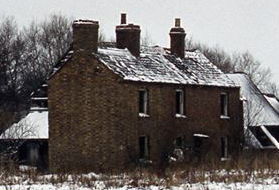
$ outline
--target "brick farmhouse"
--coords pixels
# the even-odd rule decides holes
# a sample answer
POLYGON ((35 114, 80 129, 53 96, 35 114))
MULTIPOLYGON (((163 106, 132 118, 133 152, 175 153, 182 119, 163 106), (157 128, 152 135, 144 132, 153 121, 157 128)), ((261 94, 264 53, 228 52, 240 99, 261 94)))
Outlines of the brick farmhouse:
POLYGON ((170 49, 155 46, 151 47, 140 46, 140 26, 132 24, 126 24, 126 14, 121 14, 121 25, 116 26, 116 43, 98 43, 98 22, 89 20, 78 20, 73 23, 73 46, 56 65, 48 81, 49 135, 49 165, 50 171, 61 171, 65 170, 76 171, 87 171, 92 170, 99 171, 120 170, 137 163, 151 163, 159 166, 165 162, 175 149, 179 148, 183 150, 186 155, 198 155, 202 159, 213 157, 220 159, 227 159, 239 150, 243 125, 242 103, 240 99, 240 88, 214 65, 198 50, 185 50, 185 31, 180 25, 180 19, 176 19, 175 26, 170 31, 170 49))

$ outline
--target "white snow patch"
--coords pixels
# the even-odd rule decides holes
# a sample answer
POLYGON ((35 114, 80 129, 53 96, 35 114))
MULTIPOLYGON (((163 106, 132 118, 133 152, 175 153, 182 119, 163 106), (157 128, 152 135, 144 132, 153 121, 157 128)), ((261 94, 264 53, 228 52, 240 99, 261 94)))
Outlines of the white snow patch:
POLYGON ((11 127, 6 130, 1 134, 0 139, 47 139, 49 138, 48 129, 49 128, 48 121, 48 111, 40 111, 42 112, 36 111, 31 111, 27 116, 22 119, 17 123, 13 124, 11 127))
POLYGON ((180 118, 187 118, 186 115, 180 114, 176 114, 175 117, 180 118))
POLYGON ((143 113, 139 113, 139 117, 151 117, 147 114, 143 113))
POLYGON ((192 136, 196 137, 207 138, 209 138, 209 136, 204 134, 195 134, 192 136))
POLYGON ((225 115, 221 115, 220 118, 221 119, 230 119, 230 117, 225 115))

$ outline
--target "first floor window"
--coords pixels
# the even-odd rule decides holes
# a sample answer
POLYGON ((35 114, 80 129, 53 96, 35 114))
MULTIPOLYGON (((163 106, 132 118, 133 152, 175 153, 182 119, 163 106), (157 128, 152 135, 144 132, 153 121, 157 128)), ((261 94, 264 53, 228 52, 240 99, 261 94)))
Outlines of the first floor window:
POLYGON ((143 136, 139 138, 139 158, 142 159, 149 159, 149 138, 145 136, 143 136))
POLYGON ((183 90, 176 90, 176 114, 178 114, 183 115, 184 113, 184 94, 183 90))
POLYGON ((228 158, 228 137, 221 137, 221 157, 224 158, 228 158))
POLYGON ((139 91, 139 113, 147 114, 147 96, 148 98, 147 94, 147 91, 144 89, 143 89, 139 91))
POLYGON ((221 112, 221 116, 228 116, 228 94, 226 93, 221 93, 220 100, 221 112))

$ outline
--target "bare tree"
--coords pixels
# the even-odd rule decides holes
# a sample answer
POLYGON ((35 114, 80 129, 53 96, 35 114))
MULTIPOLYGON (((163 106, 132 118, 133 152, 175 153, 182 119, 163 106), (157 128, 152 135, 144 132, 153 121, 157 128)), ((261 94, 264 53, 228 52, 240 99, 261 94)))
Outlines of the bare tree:
POLYGON ((268 92, 276 96, 277 97, 279 97, 279 88, 277 84, 273 82, 272 82, 270 83, 269 83, 267 87, 265 88, 267 88, 267 92, 268 92))
POLYGON ((233 60, 235 63, 235 71, 238 71, 245 72, 252 80, 261 90, 265 90, 265 88, 264 87, 270 83, 271 79, 271 70, 268 68, 263 68, 261 67, 261 63, 254 58, 247 50, 246 52, 245 52, 241 54, 235 54, 233 60))
POLYGON ((197 49, 201 51, 207 58, 221 70, 226 73, 230 73, 234 71, 235 64, 234 63, 232 60, 230 55, 220 48, 219 47, 215 47, 211 48, 208 46, 195 41, 191 38, 186 38, 185 44, 186 48, 187 49, 191 50, 195 50, 197 49))
POLYGON ((149 33, 147 32, 149 31, 145 31, 145 34, 141 36, 141 45, 145 46, 149 46, 154 45, 154 43, 149 33))
POLYGON ((49 73, 52 67, 57 61, 67 50, 70 46, 72 39, 71 22, 64 16, 55 14, 50 16, 50 19, 46 20, 39 25, 40 29, 39 38, 39 44, 42 49, 41 60, 40 60, 42 65, 43 64, 47 69, 47 73, 49 73))
POLYGON ((98 42, 101 43, 106 41, 106 37, 102 28, 100 28, 98 38, 98 42))
POLYGON ((15 111, 21 110, 18 105, 26 105, 26 101, 32 91, 36 89, 47 77, 53 66, 69 48, 72 41, 71 22, 64 16, 55 14, 50 16, 50 18, 38 24, 33 22, 27 27, 20 31, 18 28, 16 23, 12 17, 6 17, 0 24, 0 96, 1 98, 0 105, 2 108, 6 106, 15 111))
POLYGON ((1 158, 1 162, 9 162, 18 163, 18 154, 19 150, 22 145, 26 140, 28 137, 36 135, 35 126, 29 123, 25 122, 21 122, 13 125, 2 133, 0 137, 1 158))
POLYGON ((243 137, 245 144, 245 146, 247 146, 251 148, 261 148, 261 145, 258 140, 255 136, 255 131, 256 127, 261 125, 264 121, 263 110, 264 106, 262 102, 258 101, 253 97, 252 96, 248 96, 243 102, 243 108, 244 116, 243 114, 244 126, 244 133, 243 137))
POLYGON ((248 75, 261 91, 268 93, 278 94, 278 88, 276 84, 271 81, 272 74, 270 68, 263 68, 261 63, 252 56, 252 54, 247 51, 243 53, 235 53, 231 55, 227 53, 222 49, 218 47, 214 47, 212 48, 208 46, 195 41, 191 38, 186 38, 185 44, 186 48, 191 50, 195 49, 199 49, 207 58, 221 70, 226 73, 241 72, 248 74, 248 75))
POLYGON ((26 67, 24 67, 25 63, 24 61, 25 49, 25 42, 22 33, 18 31, 17 25, 13 18, 8 17, 0 24, 0 52, 1 76, 2 81, 1 82, 1 86, 2 104, 5 102, 13 102, 16 109, 18 104, 19 99, 18 95, 22 88, 22 75, 21 71, 26 67))

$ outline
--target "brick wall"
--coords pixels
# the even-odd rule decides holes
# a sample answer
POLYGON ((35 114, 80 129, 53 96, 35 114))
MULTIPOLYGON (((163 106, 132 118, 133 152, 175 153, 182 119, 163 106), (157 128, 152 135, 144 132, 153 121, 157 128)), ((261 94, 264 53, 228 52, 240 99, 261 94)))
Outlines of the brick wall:
POLYGON ((75 170, 80 171, 104 171, 116 169, 123 169, 130 163, 137 162, 139 157, 139 136, 150 136, 150 158, 154 164, 159 164, 165 159, 165 155, 173 149, 173 142, 178 136, 182 136, 186 142, 193 142, 193 134, 200 133, 208 135, 209 146, 212 154, 221 157, 221 136, 229 136, 229 153, 238 149, 242 123, 242 108, 239 99, 239 88, 224 88, 196 86, 182 86, 166 84, 155 84, 123 81, 92 56, 80 51, 56 74, 50 79, 48 95, 49 99, 49 166, 51 171, 75 170), (175 118, 175 93, 176 89, 185 89, 186 105, 186 118, 175 118), (139 117, 138 112, 138 89, 148 89, 149 105, 149 117, 139 117), (220 96, 221 92, 227 92, 229 96, 229 113, 230 119, 220 119, 220 96))

